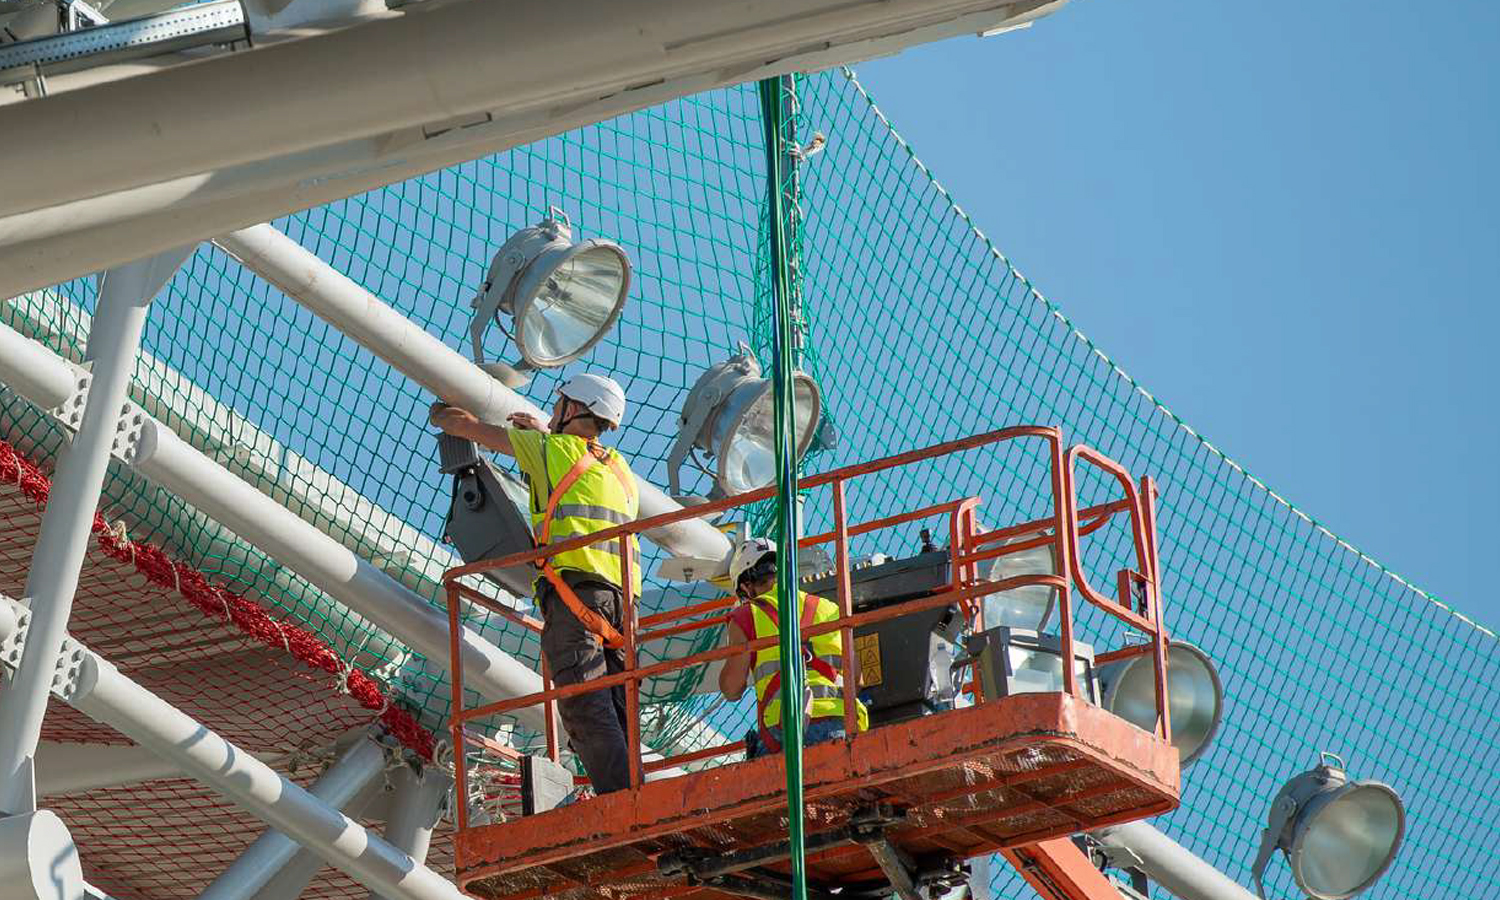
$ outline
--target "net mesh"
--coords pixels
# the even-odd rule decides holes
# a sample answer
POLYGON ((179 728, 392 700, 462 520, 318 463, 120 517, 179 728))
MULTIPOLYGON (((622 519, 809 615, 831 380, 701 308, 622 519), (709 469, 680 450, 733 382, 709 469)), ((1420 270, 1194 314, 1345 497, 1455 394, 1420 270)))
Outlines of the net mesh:
MULTIPOLYGON (((1355 775, 1395 786, 1409 809, 1406 846, 1370 897, 1465 898, 1499 894, 1500 723, 1483 691, 1500 683, 1496 637, 1340 540, 1232 462, 1119 369, 989 243, 914 155, 847 70, 795 79, 795 264, 805 366, 819 381, 830 423, 804 468, 818 472, 1014 423, 1053 424, 1162 485, 1159 520, 1168 622, 1175 637, 1199 644, 1218 664, 1229 697, 1217 742, 1187 774, 1182 807, 1160 827, 1243 884, 1270 798, 1285 779, 1315 763, 1319 749, 1341 753, 1355 775)), ((693 96, 296 215, 275 225, 453 347, 463 346, 471 295, 497 245, 556 206, 568 212, 578 237, 610 237, 631 253, 636 286, 619 324, 586 361, 624 383, 632 409, 616 443, 643 476, 661 485, 683 398, 699 373, 746 341, 769 366, 764 151, 754 85, 693 96)), ((203 245, 154 304, 133 389, 135 398, 205 452, 435 603, 441 572, 457 561, 441 540, 449 488, 438 475, 423 391, 211 246, 203 245)), ((423 659, 176 498, 116 466, 105 489, 108 513, 229 589, 258 599, 280 619, 302 625, 387 688, 429 728, 440 727, 449 707, 442 661, 423 659)), ((1003 446, 867 479, 850 498, 850 516, 860 520, 973 493, 990 528, 1045 513, 1050 490, 1038 458, 1003 446)), ((644 710, 651 743, 687 747, 707 739, 698 722, 731 736, 749 723, 747 704, 719 704, 690 672, 651 684, 644 710)), ((0 306, 6 323, 79 360, 96 287, 84 278, 0 306)), ((0 393, 0 434, 37 460, 54 456, 65 434, 24 400, 0 393)), ((470 612, 468 623, 506 651, 535 665, 535 639, 498 618, 470 612)), ((1124 554, 1125 533, 1105 528, 1087 543, 1084 562, 1100 584, 1124 554)), ((1082 614, 1079 635, 1102 649, 1120 644, 1120 631, 1097 615, 1082 614)), ((916 550, 916 535, 871 535, 856 550, 900 554, 916 550)), ((658 582, 642 614, 682 603, 682 589, 658 582)), ((715 640, 712 633, 665 642, 660 655, 683 656, 715 640)), ((1002 865, 993 867, 997 896, 1025 896, 1020 879, 1002 865)), ((1083 474, 1080 504, 1110 499, 1104 480, 1083 474)), ((525 392, 544 405, 560 375, 542 371, 525 392)), ((1273 896, 1296 893, 1284 866, 1273 865, 1267 884, 1273 896)), ((810 503, 805 527, 825 528, 828 511, 810 503)), ((708 477, 688 471, 685 487, 706 492, 708 477)))

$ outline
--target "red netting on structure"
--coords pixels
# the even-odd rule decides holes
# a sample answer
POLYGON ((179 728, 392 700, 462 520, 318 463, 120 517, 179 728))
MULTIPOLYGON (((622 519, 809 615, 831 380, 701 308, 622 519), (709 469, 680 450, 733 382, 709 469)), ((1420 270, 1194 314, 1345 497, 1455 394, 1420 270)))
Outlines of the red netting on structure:
MULTIPOLYGON (((280 771, 305 785, 320 773, 338 736, 377 720, 413 752, 431 760, 434 738, 405 710, 389 702, 381 686, 302 628, 274 620, 259 603, 222 588, 150 544, 134 542, 96 514, 93 542, 83 565, 69 627, 72 636, 116 665, 121 671, 243 749, 261 755, 280 771)), ((38 784, 44 805, 64 817, 79 847, 86 878, 119 900, 194 897, 265 828, 197 782, 150 772, 132 774, 128 765, 111 771, 110 756, 100 755, 101 766, 49 767, 45 747, 38 764, 38 784)), ((0 440, 0 593, 21 597, 51 482, 38 468, 0 440)), ((44 723, 42 741, 102 748, 131 744, 127 738, 55 702, 44 723)), ((303 896, 323 898, 362 897, 367 892, 342 874, 326 869, 303 896)), ((451 842, 445 831, 435 836, 430 864, 451 869, 451 842)))

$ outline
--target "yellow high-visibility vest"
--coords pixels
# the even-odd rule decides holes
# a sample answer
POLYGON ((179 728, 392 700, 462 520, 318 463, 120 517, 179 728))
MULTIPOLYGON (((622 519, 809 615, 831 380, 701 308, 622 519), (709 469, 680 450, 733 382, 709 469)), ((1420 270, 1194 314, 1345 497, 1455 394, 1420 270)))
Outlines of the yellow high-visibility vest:
MULTIPOLYGON (((619 452, 611 448, 603 448, 608 460, 589 467, 562 493, 551 517, 549 543, 554 544, 634 521, 639 513, 635 481, 619 452)), ((529 481, 531 522, 534 536, 541 542, 547 522, 547 511, 553 490, 581 457, 590 452, 589 442, 579 436, 513 429, 508 432, 518 465, 529 481)), ((614 540, 566 551, 550 558, 555 570, 586 573, 615 586, 623 586, 619 540, 614 540)), ((632 592, 639 598, 642 580, 638 539, 633 535, 626 541, 632 556, 632 592)))
MULTIPOLYGON (((806 639, 803 646, 810 649, 811 657, 805 666, 806 695, 809 699, 806 715, 812 719, 844 716, 842 658, 842 636, 837 630, 806 639)), ((781 706, 779 693, 780 647, 774 644, 755 653, 752 670, 763 727, 770 728, 781 724, 781 706)), ((750 601, 749 606, 753 633, 748 635, 752 640, 779 635, 779 627, 776 616, 776 599, 774 589, 750 601)), ((839 607, 833 602, 798 591, 798 604, 803 613, 800 619, 803 627, 831 622, 839 617, 839 607), (811 616, 807 615, 809 601, 816 604, 811 616)), ((868 712, 856 699, 856 730, 863 731, 868 728, 868 712)))

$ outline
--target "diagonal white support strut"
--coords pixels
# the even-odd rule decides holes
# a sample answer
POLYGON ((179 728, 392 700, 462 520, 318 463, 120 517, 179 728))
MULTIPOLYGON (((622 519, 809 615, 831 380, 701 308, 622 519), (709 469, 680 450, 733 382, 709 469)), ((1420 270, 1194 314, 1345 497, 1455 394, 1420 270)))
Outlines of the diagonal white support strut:
MULTIPOLYGON (((280 831, 266 830, 198 896, 198 900, 249 900, 292 860, 301 847, 280 831)), ((385 751, 370 735, 364 734, 308 788, 311 795, 337 809, 344 810, 356 795, 380 775, 385 765, 385 751)))
MULTIPOLYGON (((119 672, 113 665, 74 640, 65 639, 53 693, 82 713, 172 761, 191 776, 319 856, 372 891, 392 900, 465 900, 453 884, 294 783, 119 672)), ((9 608, 10 616, 0 614, 0 660, 10 667, 5 645, 12 641, 21 609, 18 602, 0 595, 0 604, 9 608)))
MULTIPOLYGON (((326 865, 323 859, 305 848, 299 848, 292 858, 271 876, 249 900, 298 900, 326 865)), ((352 818, 365 818, 369 808, 383 791, 383 783, 378 780, 369 784, 341 809, 352 818)))
MULTIPOLYGON (((82 410, 72 409, 66 416, 77 432, 70 446, 61 455, 29 568, 25 591, 34 613, 29 638, 14 677, 0 694, 0 812, 27 813, 35 809, 33 760, 47 705, 49 683, 66 630, 110 455, 120 441, 119 427, 128 410, 126 395, 149 305, 193 249, 186 246, 108 271, 100 288, 95 325, 89 336, 87 353, 93 372, 68 378, 82 387, 82 410)), ((52 372, 22 372, 19 380, 47 388, 65 371, 52 366, 52 372)), ((39 364, 32 353, 23 355, 22 364, 39 364)))
MULTIPOLYGON (((425 766, 421 772, 405 767, 395 770, 390 778, 395 785, 389 801, 389 811, 386 817, 385 838, 419 862, 425 862, 430 845, 432 832, 441 814, 443 802, 453 788, 454 781, 447 773, 432 766, 425 766)), ((377 895, 371 894, 369 900, 381 900, 377 895)))
MULTIPOLYGON (((186 500, 304 578, 440 665, 449 657, 448 617, 386 574, 197 451, 172 432, 153 420, 147 422, 132 466, 143 475, 186 500)), ((514 697, 542 690, 539 674, 465 627, 459 636, 466 685, 490 698, 514 697)), ((521 717, 537 730, 545 726, 539 709, 523 711, 521 717)))
POLYGON ((1116 865, 1138 868, 1161 887, 1183 900, 1260 900, 1254 894, 1144 820, 1107 827, 1091 833, 1107 856, 1116 865))

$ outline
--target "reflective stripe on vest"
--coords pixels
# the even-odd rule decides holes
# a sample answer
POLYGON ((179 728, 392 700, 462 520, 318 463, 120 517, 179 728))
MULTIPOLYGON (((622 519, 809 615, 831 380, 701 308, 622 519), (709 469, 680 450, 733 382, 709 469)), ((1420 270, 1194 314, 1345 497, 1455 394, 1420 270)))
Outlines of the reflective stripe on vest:
MULTIPOLYGON (((547 483, 543 485, 533 483, 531 518, 533 532, 540 544, 554 544, 628 523, 637 519, 638 505, 635 481, 616 450, 599 448, 605 459, 582 472, 557 500, 551 520, 547 521, 546 512, 553 491, 581 457, 591 452, 589 441, 570 435, 548 435, 543 442, 543 461, 547 483)), ((590 574, 609 584, 621 586, 622 578, 619 538, 607 542, 569 550, 549 558, 553 568, 560 571, 568 570, 590 574)), ((632 554, 632 590, 638 598, 642 583, 639 543, 634 535, 627 538, 632 554)))
MULTIPOLYGON (((806 714, 809 718, 844 717, 842 682, 842 638, 840 632, 833 631, 813 637, 803 642, 804 653, 810 653, 813 661, 805 667, 805 683, 810 702, 806 714), (832 672, 834 679, 827 678, 824 672, 832 672)), ((781 722, 780 696, 767 694, 774 690, 779 694, 780 650, 776 644, 756 652, 752 670, 759 705, 763 712, 760 724, 767 728, 779 726, 781 722)), ((754 632, 751 640, 779 635, 774 590, 752 600, 750 607, 754 632)), ((798 591, 798 603, 804 614, 800 617, 803 627, 831 622, 839 617, 838 607, 833 602, 798 591), (805 615, 810 601, 817 605, 811 617, 805 615)), ((857 728, 862 731, 868 728, 868 716, 864 706, 856 701, 857 728)))

